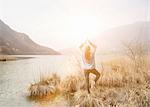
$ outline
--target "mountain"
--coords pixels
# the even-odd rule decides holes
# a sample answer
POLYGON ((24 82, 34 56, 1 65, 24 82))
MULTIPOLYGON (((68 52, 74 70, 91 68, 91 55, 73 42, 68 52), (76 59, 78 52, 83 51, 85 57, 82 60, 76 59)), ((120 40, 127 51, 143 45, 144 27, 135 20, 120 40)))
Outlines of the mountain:
MULTIPOLYGON (((103 54, 108 54, 113 52, 114 53, 122 51, 122 50, 124 47, 123 43, 130 43, 141 42, 146 44, 149 49, 149 53, 150 51, 150 22, 135 22, 135 23, 124 25, 109 29, 105 31, 100 33, 92 42, 97 45, 97 51, 95 52, 103 54)), ((75 55, 79 53, 79 49, 73 48, 69 48, 61 51, 62 54, 68 55, 75 55)))
POLYGON ((39 45, 30 39, 29 36, 23 33, 17 32, 10 28, 10 27, 0 20, 0 54, 5 55, 5 54, 8 55, 54 55, 59 54, 58 52, 50 48, 49 48, 39 45))
POLYGON ((110 29, 99 34, 99 36, 95 39, 95 43, 97 46, 99 51, 115 51, 120 49, 123 48, 123 43, 132 43, 139 42, 139 41, 146 44, 149 48, 150 46, 150 22, 136 22, 131 24, 125 25, 124 25, 110 29))

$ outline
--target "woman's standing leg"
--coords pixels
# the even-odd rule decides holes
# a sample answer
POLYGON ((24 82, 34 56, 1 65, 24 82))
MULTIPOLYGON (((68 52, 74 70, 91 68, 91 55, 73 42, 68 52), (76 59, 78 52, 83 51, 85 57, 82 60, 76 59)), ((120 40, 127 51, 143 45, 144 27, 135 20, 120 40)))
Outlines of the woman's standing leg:
POLYGON ((88 93, 90 94, 90 90, 89 77, 89 71, 87 70, 84 71, 86 81, 86 85, 88 93))

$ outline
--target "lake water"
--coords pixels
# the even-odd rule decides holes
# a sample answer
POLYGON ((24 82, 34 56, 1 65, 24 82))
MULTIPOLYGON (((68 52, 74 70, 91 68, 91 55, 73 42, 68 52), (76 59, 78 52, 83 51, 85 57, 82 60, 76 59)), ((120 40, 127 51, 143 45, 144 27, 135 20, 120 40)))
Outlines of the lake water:
POLYGON ((38 81, 39 80, 41 75, 45 75, 47 76, 51 73, 55 72, 60 75, 61 75, 61 78, 63 78, 68 75, 73 74, 77 74, 75 73, 80 72, 80 68, 78 64, 78 61, 76 61, 76 57, 70 56, 57 55, 55 56, 39 56, 35 58, 33 58, 21 60, 12 61, 0 62, 0 106, 3 107, 37 107, 38 105, 39 104, 33 101, 30 101, 27 99, 28 91, 27 91, 30 84, 30 83, 34 83, 34 81, 38 81))
POLYGON ((27 107, 36 106, 36 103, 32 102, 29 102, 26 97, 27 95, 27 90, 29 86, 30 83, 34 83, 34 81, 38 81, 39 80, 41 75, 48 75, 51 73, 55 72, 62 75, 61 76, 61 77, 65 77, 66 75, 70 73, 74 73, 77 68, 76 69, 73 63, 72 58, 73 57, 69 57, 60 55, 61 56, 39 56, 36 58, 27 59, 23 60, 10 61, 4 62, 0 62, 0 106, 3 107, 27 107), (71 70, 72 68, 72 72, 71 70))

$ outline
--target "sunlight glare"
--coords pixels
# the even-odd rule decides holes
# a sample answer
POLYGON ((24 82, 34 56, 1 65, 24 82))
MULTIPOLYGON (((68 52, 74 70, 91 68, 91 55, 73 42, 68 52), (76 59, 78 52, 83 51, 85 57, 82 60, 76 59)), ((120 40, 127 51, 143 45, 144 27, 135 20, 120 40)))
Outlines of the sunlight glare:
POLYGON ((97 18, 94 16, 73 16, 75 17, 71 17, 70 20, 72 33, 75 33, 72 35, 76 35, 76 39, 79 39, 83 41, 86 39, 93 39, 93 36, 94 38, 97 34, 97 28, 98 30, 97 25, 97 18))

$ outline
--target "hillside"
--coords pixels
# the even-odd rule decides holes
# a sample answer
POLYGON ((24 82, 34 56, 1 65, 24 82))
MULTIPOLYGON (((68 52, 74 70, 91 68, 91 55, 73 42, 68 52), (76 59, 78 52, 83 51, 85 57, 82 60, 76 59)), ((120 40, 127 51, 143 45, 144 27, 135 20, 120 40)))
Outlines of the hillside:
POLYGON ((149 46, 150 46, 150 22, 136 22, 131 24, 119 26, 108 30, 101 33, 99 35, 95 40, 96 45, 98 46, 98 50, 109 51, 107 50, 114 51, 118 50, 123 47, 123 43, 127 43, 127 42, 131 43, 134 42, 138 42, 140 41, 144 43, 149 46))
POLYGON ((3 55, 53 55, 60 54, 54 50, 50 48, 49 48, 39 45, 30 39, 29 36, 23 33, 17 32, 14 30, 10 28, 10 27, 0 20, 0 54, 3 55))

